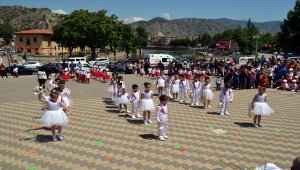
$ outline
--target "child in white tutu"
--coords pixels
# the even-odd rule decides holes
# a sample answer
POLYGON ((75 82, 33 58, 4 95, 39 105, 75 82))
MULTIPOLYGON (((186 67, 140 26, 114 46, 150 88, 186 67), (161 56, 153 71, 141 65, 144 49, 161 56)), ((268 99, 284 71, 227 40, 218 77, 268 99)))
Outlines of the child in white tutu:
POLYGON ((162 95, 163 91, 163 89, 165 86, 165 81, 162 76, 158 76, 160 77, 156 80, 156 83, 158 91, 159 96, 162 95))
POLYGON ((134 119, 138 117, 139 118, 141 117, 139 113, 138 107, 139 105, 140 97, 139 86, 137 84, 133 84, 132 86, 132 90, 133 90, 130 95, 129 98, 132 104, 132 109, 131 114, 130 116, 134 119))
POLYGON ((119 110, 121 114, 122 110, 122 105, 124 106, 125 110, 125 112, 129 113, 127 106, 128 102, 129 104, 130 102, 128 99, 128 94, 126 92, 125 88, 123 86, 123 82, 121 81, 120 80, 117 84, 118 88, 116 96, 117 103, 119 104, 119 110))
POLYGON ((180 80, 179 80, 177 75, 176 74, 173 82, 172 80, 172 90, 173 98, 176 102, 177 101, 179 90, 179 88, 180 80))
POLYGON ((111 77, 109 84, 110 82, 109 87, 107 91, 111 93, 111 97, 112 101, 115 95, 116 95, 117 89, 117 85, 116 74, 114 73, 112 73, 112 79, 111 77))
POLYGON ((172 97, 171 94, 172 80, 173 82, 172 77, 172 76, 170 73, 165 81, 166 94, 170 99, 172 97))
POLYGON ((199 102, 199 98, 201 95, 202 84, 200 80, 200 76, 196 75, 195 74, 194 81, 193 81, 191 86, 192 92, 192 97, 191 106, 197 105, 195 106, 198 106, 199 105, 198 100, 199 102))
POLYGON ((204 106, 205 110, 206 108, 210 108, 211 109, 212 108, 210 104, 212 99, 213 99, 214 96, 211 89, 210 79, 208 78, 206 78, 205 81, 205 83, 202 88, 202 97, 204 100, 205 101, 204 106))
POLYGON ((44 114, 41 119, 42 124, 44 127, 48 127, 51 128, 53 139, 53 141, 57 141, 57 139, 62 140, 62 127, 67 125, 68 121, 68 117, 67 116, 63 110, 64 108, 66 111, 70 111, 68 107, 63 103, 61 98, 63 98, 54 90, 53 89, 51 93, 50 91, 50 96, 44 96, 41 92, 38 96, 40 101, 47 103, 48 107, 48 109, 44 114), (55 132, 57 129, 58 133, 56 136, 55 132))
POLYGON ((261 123, 260 125, 261 120, 261 116, 265 116, 270 115, 275 112, 273 110, 266 102, 267 96, 268 95, 264 94, 264 93, 266 89, 265 87, 260 87, 262 86, 258 87, 258 93, 255 95, 253 100, 251 104, 251 111, 254 116, 253 122, 254 120, 253 126, 256 127, 262 127, 261 123))
POLYGON ((144 124, 152 123, 152 121, 150 119, 150 115, 152 110, 154 110, 153 95, 153 91, 151 91, 151 84, 147 82, 144 83, 145 89, 145 91, 141 93, 140 102, 140 107, 143 112, 144 124))
POLYGON ((159 140, 165 141, 168 137, 167 138, 166 132, 168 125, 168 111, 167 104, 169 99, 168 96, 164 95, 162 95, 159 97, 160 103, 156 109, 156 118, 158 125, 158 132, 159 140))
POLYGON ((223 116, 224 114, 226 115, 230 115, 228 111, 228 107, 229 103, 231 103, 233 100, 233 92, 231 88, 230 87, 230 83, 226 82, 228 83, 225 83, 225 87, 220 91, 220 97, 219 97, 221 105, 220 115, 223 116))
POLYGON ((71 95, 70 96, 71 90, 67 88, 66 89, 64 84, 59 84, 58 89, 59 94, 60 92, 60 96, 61 96, 63 101, 66 105, 67 106, 69 107, 73 105, 73 103, 71 95))

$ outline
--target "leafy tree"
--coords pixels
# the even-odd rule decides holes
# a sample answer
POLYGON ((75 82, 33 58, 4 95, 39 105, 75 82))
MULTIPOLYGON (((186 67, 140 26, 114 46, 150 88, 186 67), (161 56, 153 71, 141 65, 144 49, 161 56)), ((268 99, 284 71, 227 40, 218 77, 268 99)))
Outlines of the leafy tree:
POLYGON ((148 33, 145 29, 144 27, 138 27, 135 29, 134 36, 134 44, 137 49, 139 49, 139 54, 141 57, 141 51, 142 47, 146 47, 148 43, 148 38, 149 34, 148 33))
POLYGON ((287 20, 286 18, 281 26, 281 32, 278 33, 278 42, 281 48, 286 52, 293 52, 299 54, 300 52, 300 6, 300 1, 298 0, 297 0, 295 5, 294 10, 289 11, 287 15, 287 20))
POLYGON ((13 27, 9 24, 0 24, 0 37, 4 39, 6 44, 8 44, 13 37, 13 33, 14 31, 13 27))
POLYGON ((201 38, 200 37, 200 42, 202 45, 203 46, 211 46, 212 42, 212 38, 210 34, 206 33, 205 32, 201 38))

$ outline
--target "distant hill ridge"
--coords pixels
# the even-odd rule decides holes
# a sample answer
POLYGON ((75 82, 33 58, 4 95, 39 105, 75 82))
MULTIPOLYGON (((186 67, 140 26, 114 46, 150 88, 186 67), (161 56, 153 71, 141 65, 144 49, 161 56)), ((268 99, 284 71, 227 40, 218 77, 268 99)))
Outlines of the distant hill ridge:
MULTIPOLYGON (((236 28, 238 26, 246 26, 247 21, 235 20, 225 18, 215 19, 188 18, 168 20, 160 17, 156 17, 148 21, 139 21, 134 23, 128 24, 133 27, 142 26, 153 36, 157 33, 160 32, 167 36, 184 37, 189 37, 201 35, 208 33, 213 35, 224 31, 228 29, 236 28)), ((9 23, 17 31, 28 29, 51 29, 58 23, 63 19, 63 15, 54 13, 48 8, 30 8, 19 6, 0 6, 0 24, 9 23)), ((280 31, 280 25, 283 21, 272 21, 268 22, 253 22, 261 32, 269 32, 275 34, 280 31)))
MULTIPOLYGON (((162 32, 165 36, 188 37, 202 35, 205 33, 208 33, 212 35, 222 32, 226 30, 235 28, 239 26, 245 27, 248 21, 236 20, 229 19, 225 18, 217 19, 211 19, 191 18, 187 18, 168 20, 160 17, 156 17, 148 21, 140 21, 130 24, 131 26, 136 27, 141 26, 145 28, 149 32, 152 37, 158 32, 162 32)), ((274 35, 280 31, 280 25, 283 21, 271 21, 267 22, 253 22, 256 27, 262 32, 266 33, 268 32, 274 35)))

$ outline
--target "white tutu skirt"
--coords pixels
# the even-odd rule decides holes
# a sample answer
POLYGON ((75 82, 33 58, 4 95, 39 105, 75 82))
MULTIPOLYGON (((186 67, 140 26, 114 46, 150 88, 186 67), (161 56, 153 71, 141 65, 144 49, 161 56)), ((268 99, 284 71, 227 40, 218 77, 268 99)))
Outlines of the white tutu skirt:
POLYGON ((73 101, 67 97, 65 97, 67 96, 63 97, 63 100, 67 107, 68 106, 69 107, 73 105, 73 101))
POLYGON ((112 93, 116 92, 114 90, 114 86, 112 85, 111 84, 107 90, 108 92, 112 93))
POLYGON ((53 111, 48 110, 48 111, 45 112, 41 119, 41 122, 44 127, 51 127, 55 125, 62 126, 66 126, 68 122, 68 118, 64 111, 62 109, 61 107, 61 109, 53 111))
POLYGON ((253 107, 252 114, 255 115, 259 115, 263 116, 272 115, 270 114, 274 113, 274 111, 267 103, 263 102, 254 102, 253 107))
POLYGON ((126 104, 130 103, 129 99, 128 98, 128 93, 125 93, 125 94, 121 96, 116 98, 116 102, 119 104, 126 104))
POLYGON ((172 93, 179 93, 179 85, 172 85, 172 93))
POLYGON ((206 100, 212 100, 214 96, 211 90, 204 90, 203 93, 205 101, 206 100))
POLYGON ((142 99, 141 106, 141 111, 150 111, 154 110, 155 107, 154 106, 153 100, 151 99, 142 99))

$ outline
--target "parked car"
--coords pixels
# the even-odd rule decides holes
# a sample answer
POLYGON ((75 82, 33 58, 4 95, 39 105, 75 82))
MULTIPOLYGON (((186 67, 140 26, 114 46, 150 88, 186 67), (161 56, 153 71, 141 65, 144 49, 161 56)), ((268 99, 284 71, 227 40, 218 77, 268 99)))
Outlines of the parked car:
MULTIPOLYGON (((58 73, 57 66, 58 63, 51 63, 50 69, 51 67, 51 73, 58 73)), ((44 70, 47 70, 49 64, 45 64, 40 67, 41 68, 44 70)))
POLYGON ((97 66, 98 65, 105 65, 109 64, 109 59, 107 58, 96 58, 95 62, 97 66))
POLYGON ((245 56, 239 57, 239 60, 254 60, 255 58, 255 56, 253 55, 249 55, 251 56, 245 56))
MULTIPOLYGON (((17 65, 18 69, 18 74, 21 75, 36 75, 37 73, 36 69, 26 67, 22 65, 17 65)), ((8 70, 6 70, 8 75, 12 75, 13 71, 13 67, 15 66, 11 66, 6 68, 8 70)))
POLYGON ((29 61, 22 63, 22 65, 28 68, 31 68, 36 69, 38 67, 42 66, 40 62, 36 61, 29 61))

